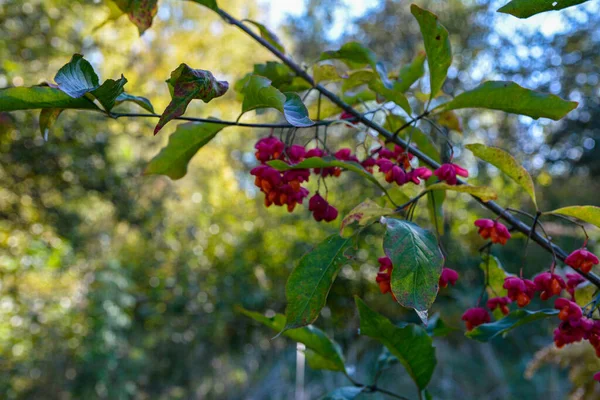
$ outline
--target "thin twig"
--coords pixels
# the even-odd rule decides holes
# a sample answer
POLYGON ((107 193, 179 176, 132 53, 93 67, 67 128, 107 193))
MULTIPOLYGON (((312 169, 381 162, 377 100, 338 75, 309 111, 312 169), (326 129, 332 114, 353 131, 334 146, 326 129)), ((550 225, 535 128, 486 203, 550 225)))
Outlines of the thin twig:
MULTIPOLYGON (((186 121, 219 124, 233 126, 256 128, 297 128, 295 125, 283 123, 245 123, 233 121, 227 121, 216 119, 211 119, 191 117, 177 117, 172 119, 186 121)), ((152 113, 111 113, 110 116, 116 119, 123 117, 157 118, 161 118, 161 115, 152 113)), ((325 126, 340 122, 337 120, 317 120, 319 121, 314 121, 316 126, 325 126)))

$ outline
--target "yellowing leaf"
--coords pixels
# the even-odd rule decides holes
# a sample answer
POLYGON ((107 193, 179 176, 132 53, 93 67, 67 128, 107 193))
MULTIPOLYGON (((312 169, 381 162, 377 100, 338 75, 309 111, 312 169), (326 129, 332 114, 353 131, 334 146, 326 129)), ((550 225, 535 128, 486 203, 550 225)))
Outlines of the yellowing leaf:
POLYGON ((342 220, 340 228, 340 234, 341 236, 347 226, 354 222, 358 222, 358 226, 365 226, 385 215, 390 215, 395 212, 393 209, 381 207, 376 203, 369 199, 367 199, 352 209, 346 217, 342 220))
POLYGON ((533 181, 529 173, 507 152, 499 148, 486 146, 482 144, 471 144, 464 146, 468 149, 477 157, 487 162, 496 167, 501 171, 520 185, 529 194, 537 209, 537 205, 533 181))
POLYGON ((462 133, 462 128, 460 119, 455 112, 451 111, 447 111, 440 114, 438 118, 438 123, 442 126, 444 126, 452 130, 462 133))
POLYGON ((553 214, 558 214, 576 218, 580 220, 594 225, 600 228, 600 207, 594 206, 570 206, 557 209, 549 212, 553 214))
POLYGON ((330 64, 318 64, 313 67, 313 79, 316 83, 320 83, 326 81, 339 81, 341 78, 335 66, 330 64))
POLYGON ((448 190, 458 192, 467 193, 475 196, 479 198, 485 202, 497 199, 497 194, 492 188, 484 186, 460 185, 449 185, 443 182, 439 182, 426 187, 426 191, 435 190, 448 190))

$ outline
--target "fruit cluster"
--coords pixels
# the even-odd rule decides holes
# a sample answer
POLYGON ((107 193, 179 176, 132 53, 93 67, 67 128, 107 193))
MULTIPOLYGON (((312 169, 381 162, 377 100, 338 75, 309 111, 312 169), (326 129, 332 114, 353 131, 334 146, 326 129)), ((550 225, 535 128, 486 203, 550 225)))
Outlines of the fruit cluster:
MULTIPOLYGON (((265 205, 287 206, 288 211, 292 212, 298 204, 302 204, 310 192, 301 185, 309 180, 311 173, 311 169, 293 169, 285 171, 280 171, 268 165, 268 161, 279 160, 291 165, 295 165, 306 159, 315 157, 322 158, 329 155, 324 150, 317 148, 307 150, 304 146, 296 145, 286 146, 280 139, 270 136, 258 141, 255 146, 255 155, 260 165, 252 169, 251 173, 255 178, 255 184, 265 195, 265 205)), ((384 175, 384 179, 389 183, 395 183, 401 186, 408 183, 419 184, 433 175, 451 185, 457 184, 457 176, 467 177, 469 172, 455 164, 444 164, 433 172, 425 167, 412 167, 411 162, 413 156, 400 146, 394 145, 393 149, 383 146, 370 152, 369 156, 361 162, 348 148, 342 148, 333 154, 333 158, 340 161, 359 163, 368 173, 373 173, 376 166, 384 175)), ((314 220, 330 222, 336 219, 338 215, 337 209, 329 204, 317 191, 309 200, 309 209, 313 214, 314 220)), ((313 168, 312 172, 322 179, 328 177, 339 177, 343 171, 340 167, 334 166, 322 168, 313 168)))
MULTIPOLYGON (((586 314, 576 302, 575 293, 576 287, 586 280, 579 274, 566 273, 566 280, 554 272, 554 263, 549 271, 538 274, 533 280, 512 276, 506 277, 503 286, 507 292, 507 296, 490 298, 487 302, 487 309, 479 306, 466 310, 462 317, 468 331, 491 321, 491 317, 488 309, 492 311, 498 309, 506 316, 509 312, 508 305, 514 302, 520 307, 526 307, 538 292, 541 300, 547 300, 566 291, 571 298, 560 297, 555 300, 554 308, 561 311, 558 315, 561 322, 554 332, 554 341, 556 346, 560 348, 567 344, 587 340, 594 348, 598 357, 600 357, 600 321, 591 318, 596 306, 596 302, 592 302, 592 306, 586 314)), ((475 222, 481 236, 495 243, 505 244, 510 237, 510 233, 506 227, 497 221, 483 219, 475 222)), ((584 248, 572 252, 565 260, 565 264, 576 270, 588 273, 594 265, 599 264, 599 258, 584 248)), ((600 372, 594 375, 594 379, 600 380, 600 372)))
MULTIPOLYGON (((287 211, 292 212, 298 204, 302 204, 310 192, 301 185, 310 180, 310 169, 295 169, 284 171, 280 171, 268 165, 268 161, 281 160, 290 165, 295 165, 307 158, 323 156, 321 149, 314 149, 307 151, 304 146, 296 145, 287 146, 277 138, 271 136, 259 140, 255 146, 255 157, 261 164, 250 171, 255 178, 255 184, 265 195, 265 207, 273 205, 280 206, 287 206, 287 211)), ((313 214, 314 220, 329 222, 335 220, 338 215, 337 209, 331 205, 317 192, 309 199, 309 209, 313 214)), ((314 173, 324 176, 340 176, 341 170, 335 168, 322 170, 313 170, 314 173)), ((343 149, 335 155, 345 156, 350 153, 349 149, 343 149)))
MULTIPOLYGON (((515 302, 520 307, 526 307, 538 291, 542 300, 546 300, 559 295, 564 289, 571 297, 571 301, 575 302, 575 288, 585 280, 578 274, 566 274, 567 281, 554 272, 554 263, 549 271, 541 273, 534 277, 533 281, 520 277, 512 276, 506 277, 503 286, 507 292, 507 296, 490 298, 487 303, 487 308, 493 311, 498 307, 504 315, 509 313, 508 304, 515 302)), ((485 239, 491 239, 492 243, 505 244, 511 236, 507 228, 500 222, 487 219, 480 219, 475 222, 475 226, 479 228, 479 234, 485 239)), ((573 251, 565 260, 565 263, 574 269, 588 273, 593 266, 599 263, 599 258, 584 248, 573 251)), ((466 311, 462 318, 466 323, 468 330, 472 330, 477 326, 490 321, 489 312, 484 308, 477 307, 466 311)))

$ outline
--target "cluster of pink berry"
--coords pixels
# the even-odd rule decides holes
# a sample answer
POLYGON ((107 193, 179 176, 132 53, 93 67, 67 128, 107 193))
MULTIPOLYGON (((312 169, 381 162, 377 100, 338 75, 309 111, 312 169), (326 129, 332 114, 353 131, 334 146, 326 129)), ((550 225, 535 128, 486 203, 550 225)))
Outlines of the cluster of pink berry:
MULTIPOLYGON (((491 298, 487 301, 486 307, 493 312, 497 308, 506 316, 509 312, 508 305, 513 302, 517 303, 518 307, 526 307, 538 291, 542 300, 547 300, 554 296, 559 296, 563 290, 570 294, 570 300, 562 297, 556 299, 554 307, 560 311, 559 317, 562 322, 554 332, 554 341, 557 347, 562 347, 566 344, 587 340, 592 344, 598 357, 600 357, 600 322, 584 316, 582 309, 575 301, 575 288, 586 280, 578 274, 566 273, 566 281, 552 270, 536 275, 533 281, 513 276, 505 278, 503 288, 507 290, 507 296, 491 298)), ((481 236, 495 243, 505 244, 510 237, 508 229, 501 223, 486 219, 482 219, 475 222, 481 236)), ((598 257, 584 248, 572 252, 565 260, 566 264, 573 268, 588 273, 594 265, 600 264, 598 257)), ((469 331, 480 325, 491 321, 490 313, 486 308, 476 307, 466 310, 462 317, 469 331)), ((594 375, 594 379, 600 380, 600 372, 594 375)))
POLYGON ((393 150, 383 147, 374 151, 371 156, 361 163, 368 171, 372 172, 375 165, 379 168, 379 171, 385 174, 385 180, 389 183, 395 183, 401 186, 407 183, 411 182, 415 184, 420 184, 421 180, 426 180, 433 175, 437 176, 440 181, 444 181, 450 185, 457 185, 457 176, 468 177, 468 171, 455 164, 448 163, 442 165, 433 172, 425 167, 412 168, 411 162, 413 155, 407 152, 401 146, 395 145, 393 150))
MULTIPOLYGON (((287 206, 288 211, 292 212, 298 204, 302 204, 310 192, 301 185, 309 180, 311 171, 307 169, 296 169, 281 172, 268 165, 269 161, 280 160, 292 165, 296 164, 308 158, 327 156, 323 149, 315 148, 308 150, 303 146, 297 145, 286 146, 282 141, 271 136, 259 140, 255 146, 255 157, 261 164, 251 170, 251 174, 255 176, 255 184, 265 195, 265 205, 287 206)), ((361 162, 347 147, 337 151, 332 156, 338 160, 360 163, 371 174, 376 165, 384 175, 387 182, 402 185, 410 182, 417 184, 435 174, 439 179, 453 185, 457 183, 457 176, 468 176, 468 172, 456 164, 444 164, 434 172, 424 167, 413 168, 411 164, 412 155, 407 152, 401 146, 395 145, 393 150, 386 147, 381 147, 373 151, 370 156, 361 162)), ((313 214, 315 220, 329 222, 335 220, 338 215, 337 209, 331 205, 317 192, 309 199, 309 209, 313 214)), ((342 171, 339 167, 313 168, 313 173, 323 178, 330 177, 339 177, 342 171)))
MULTIPOLYGON (((530 303, 536 292, 540 292, 540 299, 545 300, 558 295, 565 289, 575 301, 575 288, 585 280, 577 274, 566 274, 567 282, 560 276, 553 272, 554 268, 550 271, 542 273, 536 276, 533 281, 513 276, 505 278, 503 288, 507 290, 507 296, 491 298, 487 302, 487 308, 493 311, 498 307, 505 316, 509 312, 508 304, 515 301, 519 307, 525 307, 530 303)), ((506 226, 497 221, 486 219, 480 219, 474 222, 479 229, 479 234, 485 239, 491 239, 492 243, 505 244, 511 236, 506 226)), ((591 270, 592 266, 599 263, 598 258, 592 253, 583 248, 575 251, 566 258, 565 263, 575 269, 579 269, 587 273, 591 270)), ((489 312, 484 308, 478 307, 467 310, 463 315, 462 319, 466 322, 468 331, 484 323, 490 322, 489 312)))
MULTIPOLYGON (((305 146, 295 145, 287 146, 280 140, 272 136, 258 140, 255 146, 255 158, 262 164, 250 170, 255 179, 255 184, 265 195, 265 204, 267 208, 272 205, 281 206, 286 205, 289 212, 293 211, 298 204, 302 204, 310 192, 305 188, 301 184, 309 181, 311 171, 307 169, 297 169, 280 172, 266 163, 273 160, 281 160, 290 165, 295 165, 307 158, 325 156, 324 152, 317 148, 306 151, 305 146)), ((309 199, 309 209, 312 213, 315 220, 329 222, 335 220, 338 215, 337 209, 331 205, 317 192, 309 199)), ((323 177, 332 176, 339 177, 342 171, 335 166, 322 169, 316 168, 312 172, 323 177)), ((351 153, 351 149, 341 149, 333 155, 336 159, 346 161, 359 161, 351 153)))
POLYGON ((427 179, 433 174, 430 170, 424 167, 412 168, 410 161, 412 160, 413 156, 405 151, 401 146, 395 145, 393 151, 383 146, 373 152, 372 157, 367 159, 363 164, 367 169, 372 169, 375 164, 379 169, 379 171, 385 174, 385 179, 389 184, 394 182, 400 186, 410 182, 415 184, 419 184, 421 179, 427 179))

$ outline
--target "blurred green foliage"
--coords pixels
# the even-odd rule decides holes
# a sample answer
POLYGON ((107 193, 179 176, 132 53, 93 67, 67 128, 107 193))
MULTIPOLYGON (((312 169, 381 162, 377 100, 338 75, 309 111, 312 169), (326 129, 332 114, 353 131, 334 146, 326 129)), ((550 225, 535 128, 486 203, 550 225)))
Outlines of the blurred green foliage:
MULTIPOLYGON (((57 398, 162 399, 271 399, 294 398, 296 346, 235 312, 235 305, 268 313, 283 312, 285 279, 302 255, 338 227, 314 222, 305 208, 291 215, 280 209, 265 209, 248 172, 253 165, 253 142, 270 132, 231 127, 196 155, 185 178, 176 182, 164 177, 144 177, 142 171, 176 126, 168 126, 156 138, 151 135, 154 121, 137 119, 109 120, 94 113, 65 111, 44 143, 37 125, 37 112, 0 114, 0 397, 11 399, 57 398)), ((421 5, 437 13, 449 29, 456 60, 444 89, 448 94, 472 86, 476 78, 521 75, 521 79, 583 103, 583 109, 564 124, 546 125, 489 112, 462 114, 465 142, 485 141, 508 149, 535 174, 541 208, 550 209, 570 204, 598 204, 597 156, 600 125, 593 123, 600 84, 588 60, 600 54, 598 34, 586 34, 599 18, 591 12, 565 10, 571 29, 549 38, 519 32, 520 46, 506 45, 506 38, 493 31, 489 9, 479 2, 453 0, 449 2, 423 1, 421 5), (515 65, 498 61, 523 51, 525 46, 541 47, 544 58, 516 58, 515 65), (550 78, 535 78, 536 71, 548 71, 550 78)), ((102 78, 126 75, 129 92, 149 97, 157 110, 164 110, 169 98, 165 80, 180 63, 212 71, 217 78, 235 82, 259 63, 272 59, 268 53, 222 22, 212 11, 185 1, 164 1, 151 28, 141 37, 126 17, 112 21, 110 8, 98 2, 2 0, 0 6, 0 87, 29 85, 51 80, 55 72, 77 52, 87 55, 102 78)), ((595 388, 581 378, 598 369, 597 360, 564 363, 560 355, 533 354, 551 343, 552 322, 525 326, 486 345, 469 341, 459 332, 434 340, 439 361, 430 387, 435 399, 562 398, 585 388, 591 397, 595 388), (572 369, 569 374, 545 362, 572 369)), ((352 297, 356 293, 393 321, 418 321, 416 316, 398 307, 389 296, 380 296, 374 281, 376 258, 382 255, 381 228, 370 228, 354 261, 344 267, 316 324, 340 343, 353 373, 368 380, 382 348, 357 334, 358 318, 352 297)), ((483 281, 477 249, 483 244, 471 225, 484 211, 462 194, 448 192, 445 204, 447 265, 458 270, 462 277, 456 289, 443 290, 433 308, 449 326, 458 327, 462 311, 476 302, 483 281)), ((362 40, 395 70, 409 63, 421 42, 406 3, 388 0, 346 29, 362 40)), ((291 21, 284 43, 301 59, 312 62, 322 50, 340 47, 326 39, 327 16, 336 13, 336 2, 309 1, 303 22, 291 21)), ((328 189, 342 216, 363 200, 381 196, 374 187, 351 174, 345 174, 328 189)), ((465 154, 454 154, 478 172, 475 182, 491 185, 499 192, 502 205, 530 207, 527 198, 515 184, 465 154)), ((526 275, 533 275, 550 262, 549 254, 533 246, 522 264, 522 238, 495 252, 510 273, 523 266, 526 275)), ((232 90, 222 99, 209 104, 191 104, 187 114, 235 119, 242 107, 232 90)), ((307 371, 305 392, 310 399, 348 382, 333 372, 307 371)), ((567 250, 581 245, 582 233, 555 220, 545 226, 567 250)), ((387 371, 380 381, 386 388, 413 396, 411 379, 397 366, 387 371)), ((221 0, 219 6, 241 17, 262 20, 263 11, 253 2, 221 0)), ((357 146, 351 131, 342 129, 332 133, 331 146, 357 146)), ((423 206, 416 219, 428 225, 427 210, 423 206)), ((574 360, 585 359, 593 349, 587 346, 574 360)))

